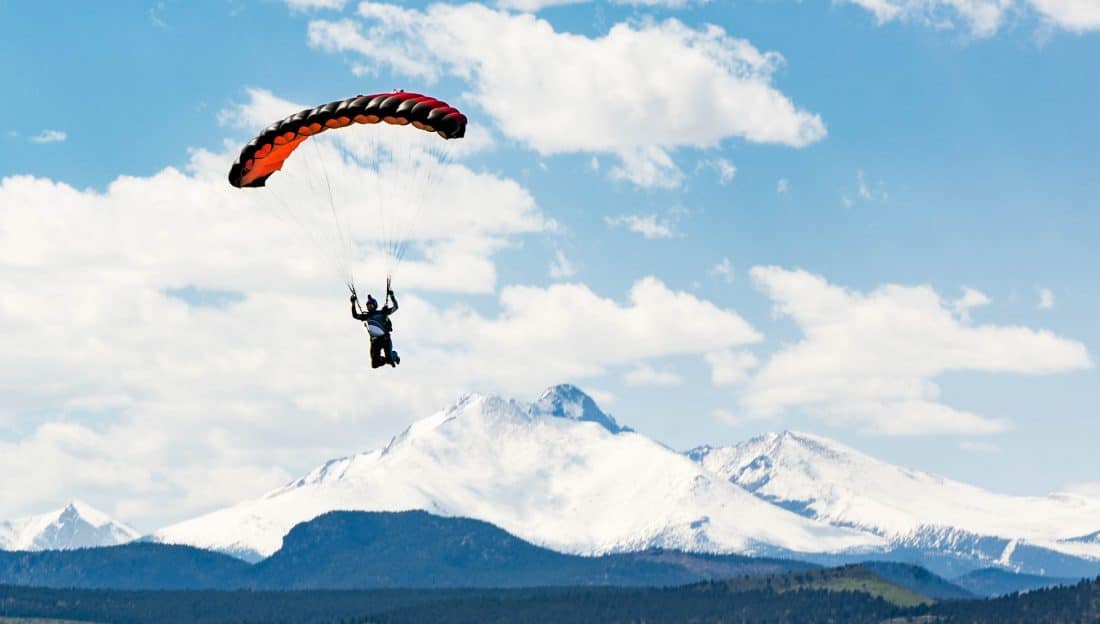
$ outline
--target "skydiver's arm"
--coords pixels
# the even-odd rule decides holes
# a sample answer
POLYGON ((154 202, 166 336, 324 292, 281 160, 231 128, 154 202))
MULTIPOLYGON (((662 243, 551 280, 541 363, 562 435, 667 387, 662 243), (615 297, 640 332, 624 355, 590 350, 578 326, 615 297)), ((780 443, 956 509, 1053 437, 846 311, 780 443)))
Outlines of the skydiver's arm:
POLYGON ((365 313, 360 312, 357 308, 357 302, 354 300, 352 300, 351 307, 351 312, 354 319, 361 321, 366 321, 369 316, 365 313))
POLYGON ((398 302, 392 290, 387 293, 389 298, 392 303, 392 306, 387 306, 386 311, 387 314, 392 314, 397 311, 399 307, 398 302))

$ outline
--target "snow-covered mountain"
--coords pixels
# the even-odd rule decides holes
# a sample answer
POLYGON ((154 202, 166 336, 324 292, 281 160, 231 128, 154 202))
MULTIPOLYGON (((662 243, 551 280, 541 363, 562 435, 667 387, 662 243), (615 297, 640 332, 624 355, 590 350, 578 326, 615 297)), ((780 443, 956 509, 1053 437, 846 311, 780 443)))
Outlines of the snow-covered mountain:
POLYGON ((1047 567, 1052 553, 1040 556, 1041 550, 1100 562, 1100 541, 1094 539, 1100 526, 1100 501, 1070 494, 1030 497, 1002 495, 924 472, 894 466, 823 437, 790 431, 763 435, 733 447, 693 449, 686 454, 709 471, 777 505, 835 526, 861 529, 889 539, 892 549, 928 550, 1004 566, 1031 569, 1047 567))
POLYGON ((691 551, 760 554, 779 552, 843 552, 881 548, 885 541, 874 535, 809 519, 762 500, 671 449, 620 426, 579 389, 567 385, 550 388, 532 405, 492 396, 470 395, 446 410, 413 424, 384 448, 327 462, 302 478, 262 497, 161 529, 151 539, 214 549, 251 559, 269 555, 279 548, 283 537, 294 525, 332 510, 392 511, 421 509, 440 515, 469 517, 487 521, 523 539, 563 552, 593 554, 659 547, 691 551))
POLYGON ((132 528, 111 518, 104 513, 82 502, 74 501, 62 509, 30 517, 8 521, 0 521, 0 550, 61 550, 122 544, 138 538, 140 534, 132 528))

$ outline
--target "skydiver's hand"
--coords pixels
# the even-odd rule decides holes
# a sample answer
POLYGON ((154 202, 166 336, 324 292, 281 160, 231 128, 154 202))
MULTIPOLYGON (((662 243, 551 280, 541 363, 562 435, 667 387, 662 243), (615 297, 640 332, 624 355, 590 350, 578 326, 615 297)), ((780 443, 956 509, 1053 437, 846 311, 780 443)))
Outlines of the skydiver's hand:
POLYGON ((350 298, 350 301, 353 303, 357 302, 357 296, 354 294, 352 294, 350 298))
POLYGON ((391 289, 387 291, 387 295, 391 297, 394 295, 394 291, 391 289))

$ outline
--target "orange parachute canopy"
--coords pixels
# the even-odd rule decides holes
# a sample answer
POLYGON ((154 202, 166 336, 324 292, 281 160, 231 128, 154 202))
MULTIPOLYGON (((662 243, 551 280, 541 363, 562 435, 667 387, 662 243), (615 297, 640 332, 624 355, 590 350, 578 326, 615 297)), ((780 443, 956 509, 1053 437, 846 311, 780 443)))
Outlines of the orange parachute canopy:
POLYGON ((467 119, 460 111, 435 98, 411 92, 397 91, 388 93, 358 96, 333 102, 299 112, 269 126, 245 146, 229 172, 228 178, 231 185, 238 188, 264 186, 268 177, 282 168, 285 161, 301 143, 310 137, 330 129, 337 129, 353 124, 373 124, 381 122, 397 125, 411 125, 422 130, 439 134, 444 140, 464 137, 467 119))

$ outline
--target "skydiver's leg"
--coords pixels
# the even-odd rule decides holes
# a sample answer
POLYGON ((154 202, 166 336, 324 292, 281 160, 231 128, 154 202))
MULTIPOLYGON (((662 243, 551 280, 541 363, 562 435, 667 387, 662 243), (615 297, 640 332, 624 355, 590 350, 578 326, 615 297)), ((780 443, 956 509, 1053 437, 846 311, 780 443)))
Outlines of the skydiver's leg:
POLYGON ((372 368, 377 368, 386 364, 387 360, 382 357, 382 351, 384 346, 382 338, 371 339, 371 347, 370 349, 372 368))
POLYGON ((394 359, 392 344, 392 339, 390 334, 386 334, 380 341, 383 342, 383 346, 385 353, 385 358, 384 363, 388 363, 392 366, 396 366, 396 363, 394 359))

